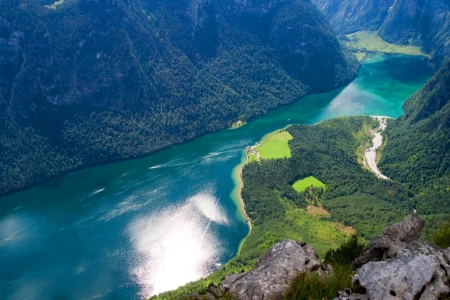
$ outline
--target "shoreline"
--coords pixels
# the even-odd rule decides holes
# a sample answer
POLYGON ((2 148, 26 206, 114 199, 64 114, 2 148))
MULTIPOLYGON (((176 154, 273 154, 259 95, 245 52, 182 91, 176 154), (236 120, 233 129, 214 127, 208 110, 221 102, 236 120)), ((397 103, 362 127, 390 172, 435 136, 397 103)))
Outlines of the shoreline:
MULTIPOLYGON (((248 236, 250 235, 252 230, 252 226, 251 219, 249 218, 245 209, 245 203, 241 195, 241 192, 244 185, 242 178, 242 170, 247 163, 249 163, 245 148, 242 152, 241 162, 233 168, 231 176, 234 183, 234 187, 230 195, 232 201, 236 204, 237 208, 236 216, 242 221, 246 223, 249 229, 248 233, 241 241, 238 248, 238 251, 235 257, 240 254, 243 245, 248 236)), ((289 124, 283 128, 275 130, 266 134, 259 140, 258 144, 261 144, 269 137, 280 130, 285 130, 294 124, 289 124)))
POLYGON ((246 236, 241 240, 239 244, 238 249, 236 256, 240 254, 243 245, 248 236, 250 235, 252 230, 252 226, 251 221, 246 212, 245 208, 245 204, 242 198, 241 193, 243 187, 242 172, 243 167, 247 164, 246 154, 243 154, 241 158, 241 162, 236 166, 233 169, 231 177, 234 183, 234 187, 230 195, 231 199, 237 205, 237 210, 236 214, 239 219, 247 224, 249 230, 246 236))

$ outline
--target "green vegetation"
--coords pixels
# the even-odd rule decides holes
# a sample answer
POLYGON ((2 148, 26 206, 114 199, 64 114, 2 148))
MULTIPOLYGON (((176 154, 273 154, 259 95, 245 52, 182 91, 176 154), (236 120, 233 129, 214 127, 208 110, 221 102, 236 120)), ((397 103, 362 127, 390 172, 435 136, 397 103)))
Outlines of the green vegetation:
POLYGON ((302 192, 311 187, 325 187, 325 184, 313 176, 309 176, 309 177, 302 179, 299 180, 294 183, 292 187, 298 192, 302 192))
POLYGON ((358 64, 351 54, 343 51, 332 30, 309 1, 276 2, 263 0, 255 10, 253 2, 242 6, 239 2, 201 2, 196 10, 192 10, 188 1, 99 1, 9 0, 0 2, 0 66, 0 184, 0 195, 41 182, 76 169, 145 155, 217 130, 228 128, 237 120, 246 121, 283 105, 291 103, 310 93, 330 90, 347 83, 355 77, 358 64), (298 36, 306 43, 298 52, 298 36))
POLYGON ((402 184, 408 189, 411 204, 426 222, 421 237, 425 239, 430 239, 435 231, 439 229, 442 222, 448 221, 448 214, 450 214, 450 100, 450 61, 448 61, 424 87, 404 104, 405 113, 399 120, 391 120, 385 133, 388 139, 379 164, 380 170, 388 177, 402 184))
POLYGON ((327 252, 325 256, 324 263, 329 264, 333 266, 339 266, 337 265, 346 266, 351 266, 355 259, 359 257, 364 249, 365 246, 366 245, 359 240, 357 235, 352 235, 347 241, 335 249, 331 249, 327 252))
POLYGON ((334 299, 339 291, 343 290, 351 285, 351 268, 342 266, 333 267, 333 274, 330 276, 323 275, 321 276, 316 273, 301 273, 294 279, 285 295, 284 299, 289 300, 301 300, 334 299))
POLYGON ((269 136, 264 137, 261 143, 261 146, 257 148, 260 154, 263 159, 270 159, 287 158, 291 157, 291 152, 288 143, 288 141, 292 139, 292 136, 287 131, 283 130, 278 132, 267 135, 269 136))
MULTIPOLYGON (((313 126, 291 126, 287 130, 294 138, 288 143, 292 153, 292 157, 288 159, 264 160, 259 163, 250 163, 244 167, 243 172, 244 187, 242 193, 248 215, 252 220, 254 225, 262 225, 273 219, 282 218, 283 204, 279 199, 287 200, 301 208, 305 208, 309 205, 322 206, 329 212, 331 221, 354 227, 358 233, 367 240, 382 231, 387 225, 399 220, 412 211, 412 206, 407 189, 397 182, 379 180, 370 172, 364 169, 359 162, 361 145, 365 145, 371 141, 370 128, 378 127, 378 122, 371 118, 365 117, 352 117, 326 121, 313 126), (318 178, 327 185, 327 189, 315 188, 299 193, 292 187, 293 183, 310 176, 318 178)), ((276 228, 272 223, 270 228, 276 228)))
POLYGON ((432 240, 435 244, 444 249, 450 247, 450 222, 446 221, 432 236, 432 240))
POLYGON ((291 152, 288 143, 288 141, 292 139, 292 136, 285 130, 280 130, 269 134, 263 137, 262 141, 256 145, 251 148, 258 152, 258 156, 252 153, 247 153, 248 162, 259 161, 259 158, 266 159, 272 159, 287 158, 291 157, 291 152))
POLYGON ((352 266, 353 262, 361 253, 364 248, 364 244, 360 243, 356 235, 352 235, 347 241, 337 248, 329 250, 325 256, 324 263, 333 265, 333 275, 319 275, 315 273, 310 274, 304 273, 299 274, 294 280, 285 295, 285 300, 305 300, 328 299, 334 299, 339 291, 342 291, 351 285, 352 266))
MULTIPOLYGON (((295 169, 292 164, 298 162, 297 156, 301 155, 303 162, 309 162, 308 154, 313 152, 314 144, 296 141, 299 136, 306 134, 303 138, 307 140, 312 136, 302 129, 322 128, 321 134, 325 134, 329 128, 341 128, 340 132, 344 133, 346 128, 352 128, 354 132, 342 137, 338 142, 342 147, 349 144, 344 141, 347 136, 354 140, 354 148, 351 155, 356 159, 355 149, 358 148, 359 142, 354 136, 360 131, 364 124, 378 125, 373 119, 364 117, 358 118, 343 118, 338 121, 330 120, 313 127, 305 126, 293 126, 288 128, 286 133, 276 132, 285 141, 290 136, 294 137, 289 142, 292 154, 292 158, 269 159, 248 163, 243 170, 243 179, 245 183, 242 192, 242 196, 245 202, 247 214, 252 220, 252 231, 243 244, 240 254, 225 265, 217 272, 204 279, 187 285, 177 290, 160 295, 157 299, 177 299, 186 294, 203 291, 211 284, 217 284, 228 274, 250 270, 257 260, 273 246, 273 244, 287 238, 294 240, 305 241, 316 249, 319 257, 324 257, 328 250, 339 246, 355 233, 354 229, 336 221, 321 207, 319 202, 327 192, 322 188, 315 188, 299 193, 291 185, 299 178, 305 178, 310 169, 315 169, 314 163, 307 169, 295 169), (313 147, 306 150, 297 148, 301 144, 313 147)), ((357 165, 358 169, 369 176, 374 176, 357 165)), ((317 150, 321 150, 326 144, 317 145, 317 150)), ((317 140, 322 141, 324 136, 316 136, 317 140)), ((324 166, 330 161, 324 161, 324 166)))
POLYGON ((263 138, 260 145, 255 147, 255 150, 257 150, 263 159, 272 159, 287 158, 291 157, 291 152, 288 143, 292 138, 291 134, 285 130, 280 130, 269 134, 264 137, 263 138))
MULTIPOLYGON (((345 35, 349 41, 345 44, 350 48, 359 51, 376 51, 390 53, 399 53, 411 55, 417 55, 426 56, 426 54, 421 51, 420 47, 408 45, 398 45, 389 43, 382 39, 376 32, 368 31, 360 31, 353 33, 345 35)), ((358 59, 361 57, 359 54, 358 59)))

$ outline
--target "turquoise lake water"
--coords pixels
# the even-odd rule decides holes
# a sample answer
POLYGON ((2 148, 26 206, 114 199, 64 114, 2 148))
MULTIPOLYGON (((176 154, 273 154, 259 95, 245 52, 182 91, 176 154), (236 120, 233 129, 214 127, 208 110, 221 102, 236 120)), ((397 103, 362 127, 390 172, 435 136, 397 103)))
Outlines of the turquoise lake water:
POLYGON ((267 133, 294 123, 311 124, 334 117, 356 115, 379 115, 397 117, 402 114, 402 103, 417 90, 432 76, 433 72, 419 57, 373 54, 365 60, 355 80, 345 88, 324 94, 309 96, 291 105, 283 107, 251 122, 237 130, 223 130, 144 158, 90 168, 63 176, 48 183, 0 199, 0 299, 137 299, 168 290, 208 274, 235 255, 242 240, 249 231, 231 196, 233 188, 232 169, 241 162, 243 149, 259 140, 267 133))

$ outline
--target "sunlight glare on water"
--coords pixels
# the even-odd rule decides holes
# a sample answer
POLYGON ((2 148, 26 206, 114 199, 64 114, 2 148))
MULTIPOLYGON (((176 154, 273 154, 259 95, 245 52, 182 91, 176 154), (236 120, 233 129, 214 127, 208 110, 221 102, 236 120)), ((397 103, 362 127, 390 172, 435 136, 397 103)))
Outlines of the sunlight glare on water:
POLYGON ((130 271, 141 288, 141 296, 146 297, 176 288, 186 283, 197 279, 210 273, 219 262, 221 251, 221 245, 216 235, 210 228, 211 222, 225 226, 229 222, 224 210, 218 203, 217 199, 210 192, 202 192, 195 195, 182 204, 169 207, 163 211, 133 221, 127 230, 135 252, 135 259, 130 271))

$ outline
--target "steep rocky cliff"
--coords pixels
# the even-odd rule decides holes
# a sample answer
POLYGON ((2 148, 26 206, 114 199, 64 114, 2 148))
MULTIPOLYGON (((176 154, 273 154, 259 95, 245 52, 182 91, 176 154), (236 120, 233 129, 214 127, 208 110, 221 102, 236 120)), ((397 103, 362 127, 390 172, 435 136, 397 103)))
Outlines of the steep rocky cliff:
POLYGON ((391 43, 420 46, 425 52, 429 53, 438 60, 449 56, 450 50, 450 2, 445 0, 431 0, 427 1, 411 0, 384 0, 380 1, 368 0, 346 1, 320 0, 312 0, 324 14, 330 22, 333 28, 340 34, 345 34, 363 30, 377 31, 380 36, 385 40, 391 43))
POLYGON ((286 1, 279 0, 247 1, 191 1, 91 0, 67 1, 7 0, 0 3, 0 145, 0 195, 41 182, 60 174, 91 165, 140 156, 228 126, 234 121, 252 118, 284 104, 290 103, 311 92, 328 90, 349 82, 356 74, 357 62, 344 52, 323 16, 308 0, 286 1))

